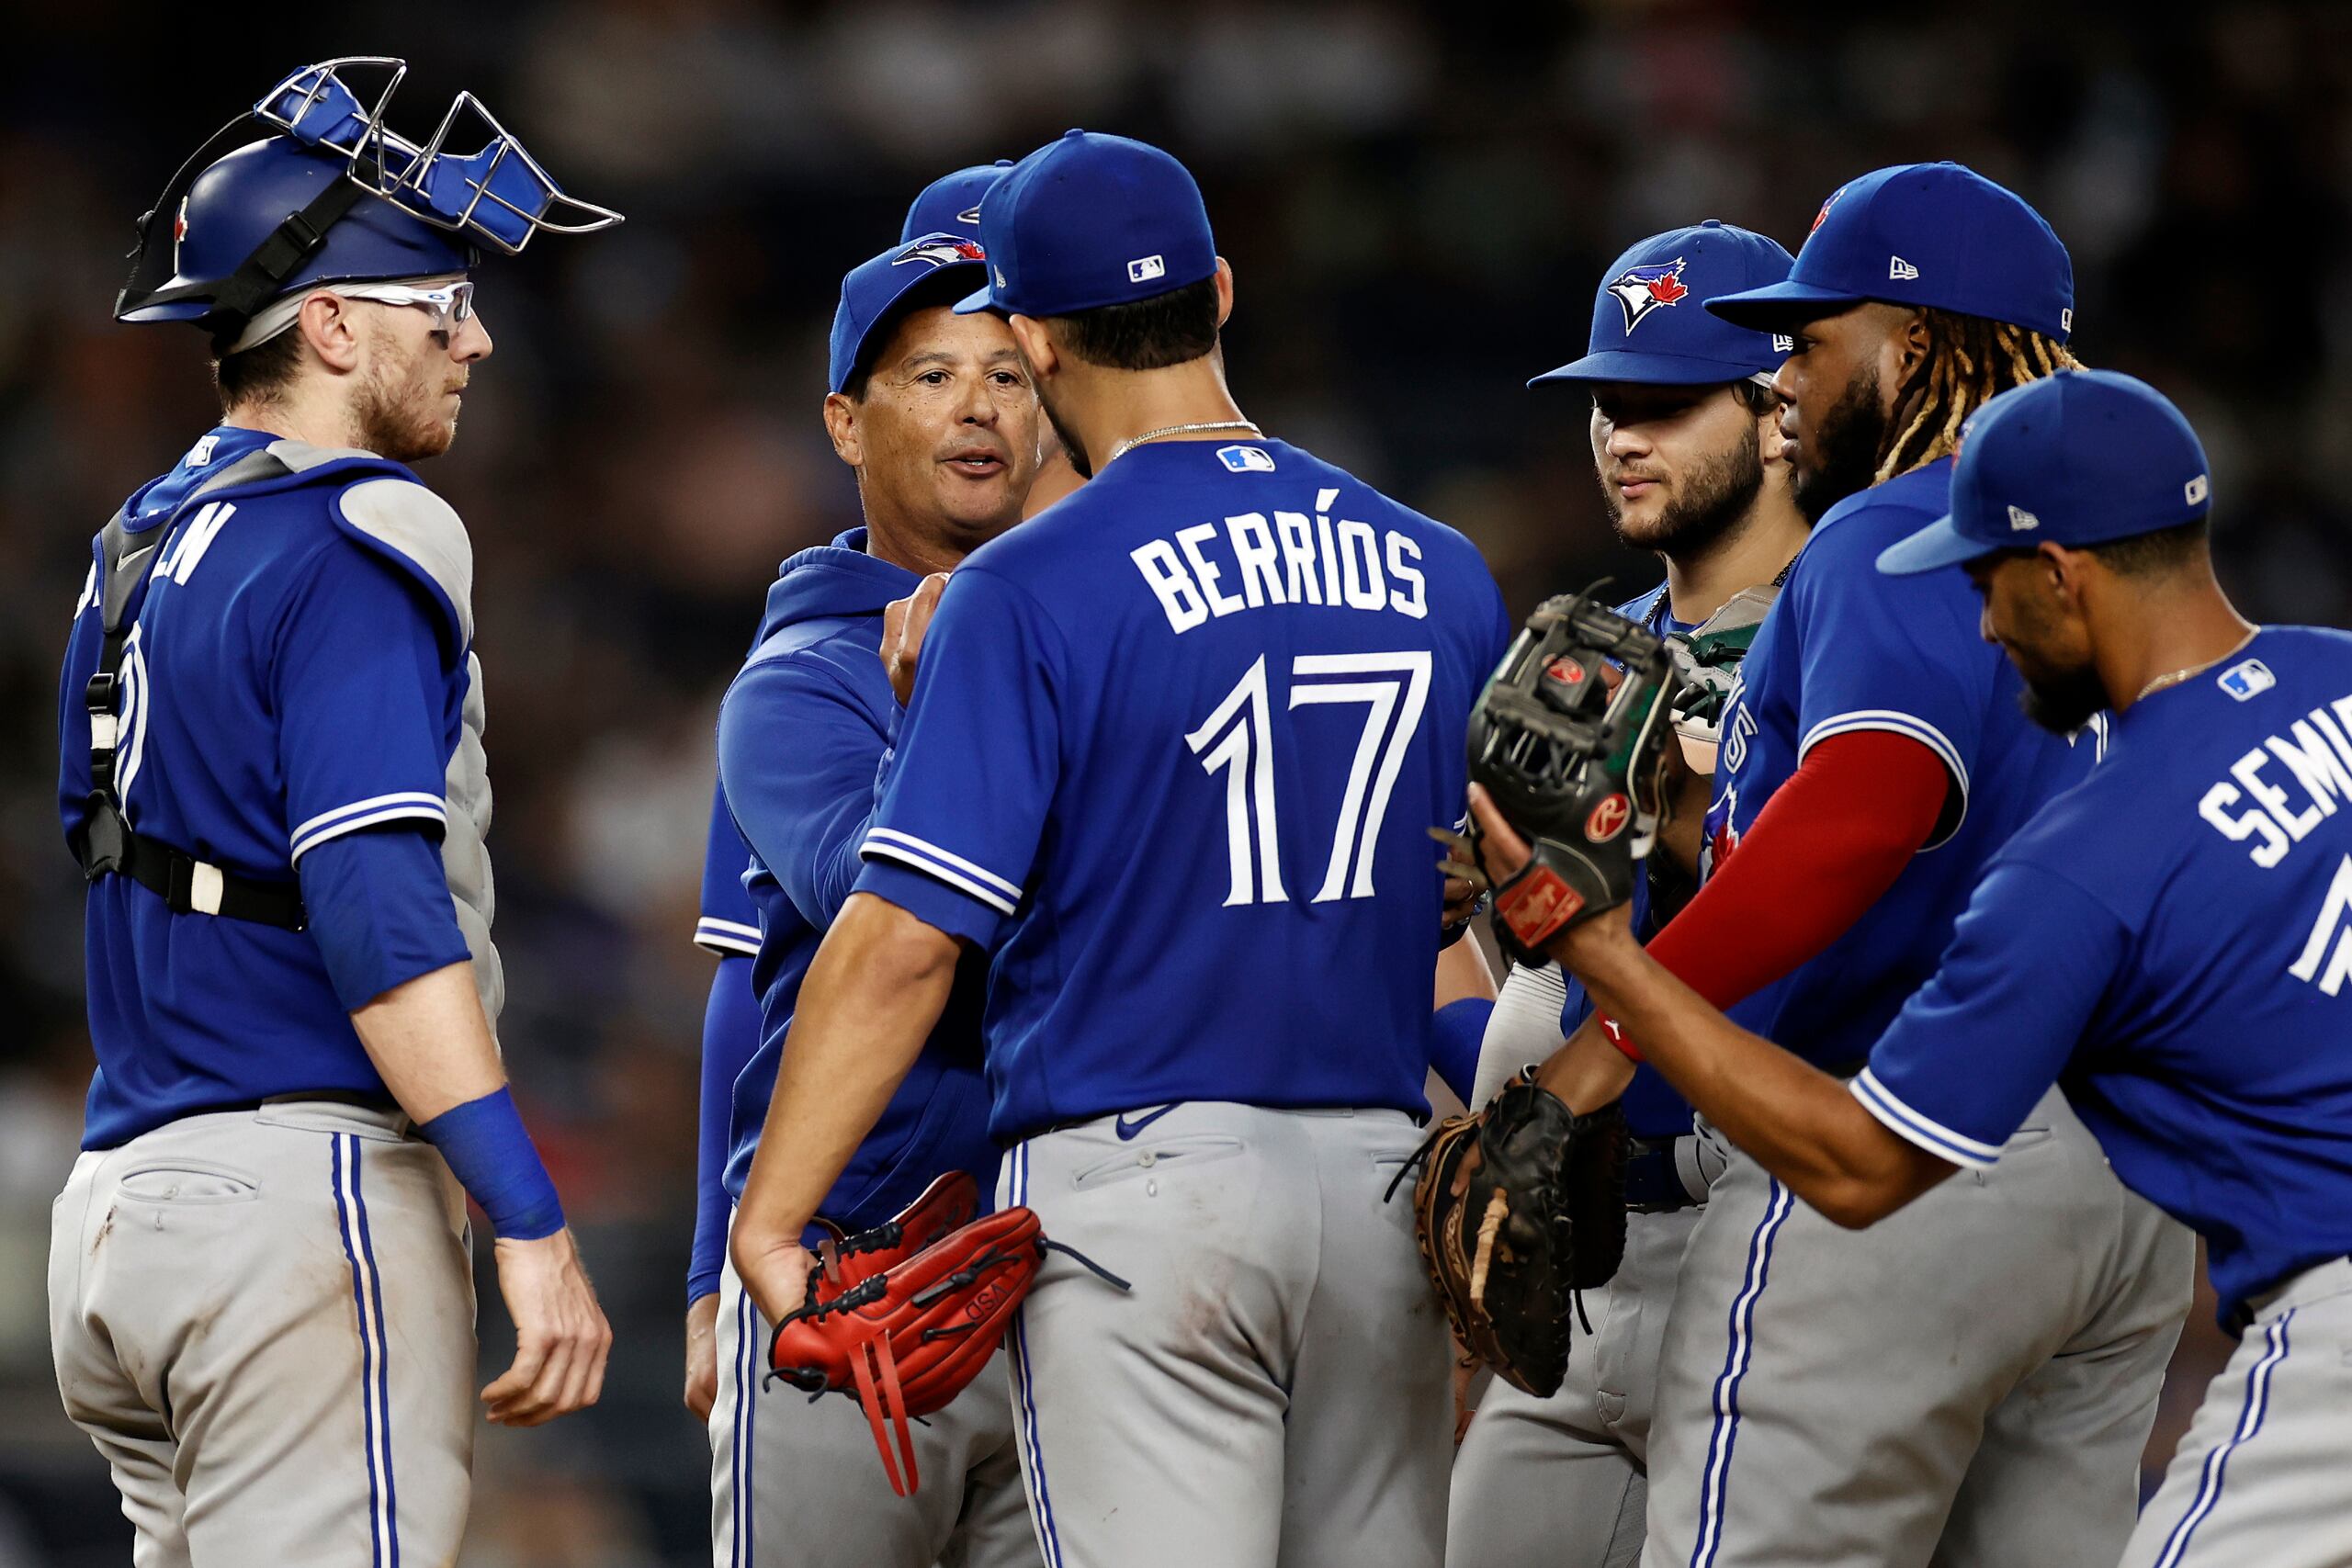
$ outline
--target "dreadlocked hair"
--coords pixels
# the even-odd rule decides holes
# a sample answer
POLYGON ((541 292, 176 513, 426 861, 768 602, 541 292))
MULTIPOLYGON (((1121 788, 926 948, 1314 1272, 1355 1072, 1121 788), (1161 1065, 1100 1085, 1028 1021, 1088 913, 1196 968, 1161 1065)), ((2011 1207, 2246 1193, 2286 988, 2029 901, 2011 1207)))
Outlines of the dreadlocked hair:
POLYGON ((1973 315, 1928 307, 1922 310, 1932 339, 1927 358, 1910 376, 1896 400, 1897 409, 1917 402, 1909 421, 1883 451, 1874 482, 1881 482, 1957 451, 1962 423, 1976 410, 2000 393, 2063 369, 2084 368, 2064 345, 2031 329, 1973 315))

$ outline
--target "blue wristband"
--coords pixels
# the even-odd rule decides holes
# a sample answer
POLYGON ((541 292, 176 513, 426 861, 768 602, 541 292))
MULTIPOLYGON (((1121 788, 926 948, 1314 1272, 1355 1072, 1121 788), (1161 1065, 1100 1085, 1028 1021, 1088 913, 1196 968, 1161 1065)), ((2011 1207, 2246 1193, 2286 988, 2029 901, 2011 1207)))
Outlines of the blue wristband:
POLYGON ((506 1086, 494 1092, 459 1105, 418 1126, 417 1133, 440 1151, 467 1192, 480 1204, 490 1220, 495 1237, 512 1240, 537 1240, 563 1229, 565 1222, 557 1191, 525 1128, 506 1086))

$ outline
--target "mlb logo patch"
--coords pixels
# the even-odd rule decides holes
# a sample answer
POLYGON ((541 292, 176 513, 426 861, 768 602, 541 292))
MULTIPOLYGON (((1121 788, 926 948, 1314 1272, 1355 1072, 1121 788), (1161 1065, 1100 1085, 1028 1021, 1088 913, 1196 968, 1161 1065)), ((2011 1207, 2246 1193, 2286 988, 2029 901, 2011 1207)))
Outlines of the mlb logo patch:
POLYGON ((1164 276, 1166 270, 1164 257, 1159 254, 1128 261, 1127 275, 1131 282, 1141 283, 1164 276))
POLYGON ((1229 470, 1237 473, 1272 472, 1277 468, 1274 459, 1261 447, 1236 445, 1218 448, 1216 455, 1229 470))
POLYGON ((1607 286, 1607 291, 1618 300, 1623 311, 1628 334, 1657 308, 1676 306, 1690 290, 1679 279, 1686 265, 1684 257, 1668 263, 1645 265, 1631 268, 1607 286))
POLYGON ((2224 671, 2216 680, 2220 687, 2235 700, 2245 702, 2276 686, 2276 677, 2259 659, 2248 658, 2224 671))
POLYGON ((208 434, 198 440, 188 455, 187 461, 188 467, 200 468, 209 465, 219 437, 214 434, 208 434))
POLYGON ((2184 483, 2185 503, 2194 505, 2205 502, 2210 492, 2209 476, 2201 473, 2184 483))

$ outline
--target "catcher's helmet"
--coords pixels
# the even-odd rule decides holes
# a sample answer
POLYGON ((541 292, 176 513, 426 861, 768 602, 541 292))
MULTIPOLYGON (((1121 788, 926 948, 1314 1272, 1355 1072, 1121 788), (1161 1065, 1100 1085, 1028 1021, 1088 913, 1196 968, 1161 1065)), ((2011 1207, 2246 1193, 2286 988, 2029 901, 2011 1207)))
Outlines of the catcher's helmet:
POLYGON ((471 94, 460 94, 432 137, 421 146, 386 130, 382 117, 407 68, 396 58, 356 57, 327 62, 293 73, 210 139, 177 173, 154 208, 141 218, 133 269, 116 302, 117 319, 126 321, 187 321, 203 326, 224 349, 268 301, 321 283, 428 276, 467 270, 478 242, 514 254, 537 231, 585 232, 621 221, 619 213, 568 197, 471 94), (450 132, 468 112, 481 121, 490 136, 480 152, 460 156, 446 150, 450 132), (370 70, 387 76, 371 107, 365 106, 345 77, 370 70))

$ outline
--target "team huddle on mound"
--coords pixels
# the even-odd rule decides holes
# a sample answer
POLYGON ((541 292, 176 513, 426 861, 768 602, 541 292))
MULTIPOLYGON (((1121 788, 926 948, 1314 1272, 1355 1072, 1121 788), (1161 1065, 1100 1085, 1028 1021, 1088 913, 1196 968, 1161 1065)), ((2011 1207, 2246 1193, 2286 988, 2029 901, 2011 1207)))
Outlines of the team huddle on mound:
MULTIPOLYGON (((1073 130, 1019 161, 948 175, 842 283, 820 416, 860 494, 861 525, 784 561, 723 704, 697 942, 718 955, 703 1038, 701 1194, 688 1286, 686 1402, 708 1422, 716 1565, 2060 1565, 2333 1564, 2352 1554, 2330 1413, 2352 1389, 2352 1057, 2333 1028, 2352 942, 2352 639, 2240 618, 2212 578, 2205 452, 2161 393, 2075 359, 2072 265, 2056 234, 2016 195, 1951 163, 1880 169, 1830 194, 1799 252, 1713 219, 1638 242, 1598 281, 1583 355, 1530 385, 1588 436, 1612 527, 1665 581, 1621 604, 1557 599, 1520 629, 1468 540, 1249 421, 1228 386, 1220 333, 1237 294, 1191 174, 1143 142, 1073 130), (2196 1233, 2240 1349, 2144 1510, 2136 1467, 2191 1292, 2196 1233), (1432 1076, 1472 1112, 1430 1128, 1432 1076)), ((400 62, 346 60, 296 73, 191 159, 147 220, 121 319, 189 321, 212 335, 224 418, 96 537, 62 683, 61 816, 90 885, 91 1120, 55 1220, 50 1296, 61 1393, 111 1467, 145 1563, 451 1562, 469 1506, 474 1341, 467 1198, 488 1217, 518 1357, 480 1397, 495 1421, 534 1425, 595 1401, 611 1337, 499 1064, 483 703, 466 527, 408 466, 448 446, 465 378, 488 355, 471 249, 618 221, 562 190, 469 96, 421 144, 385 128, 400 62), (493 133, 476 155, 447 147, 469 106, 493 133)))

